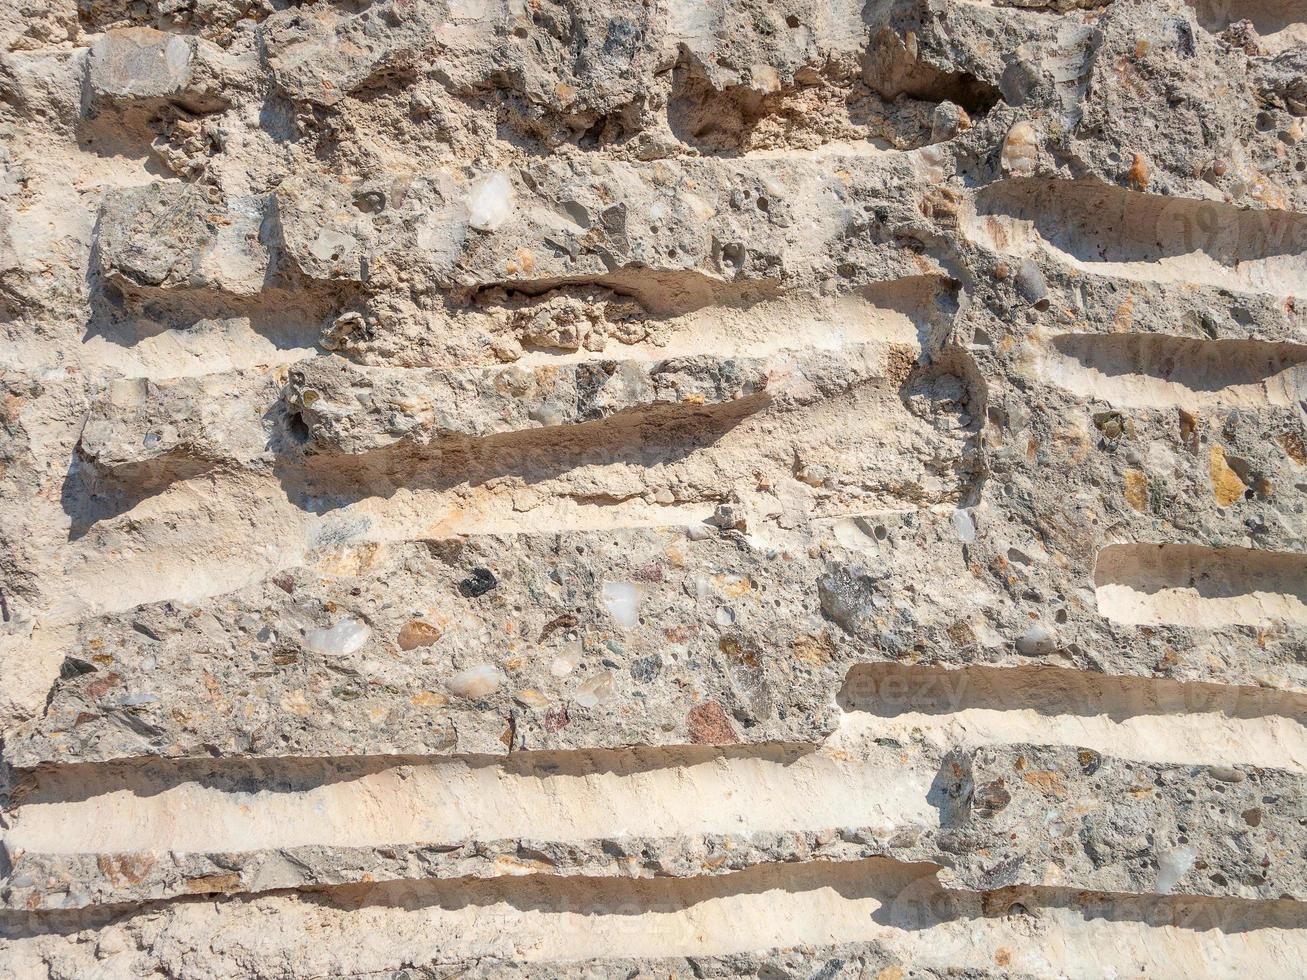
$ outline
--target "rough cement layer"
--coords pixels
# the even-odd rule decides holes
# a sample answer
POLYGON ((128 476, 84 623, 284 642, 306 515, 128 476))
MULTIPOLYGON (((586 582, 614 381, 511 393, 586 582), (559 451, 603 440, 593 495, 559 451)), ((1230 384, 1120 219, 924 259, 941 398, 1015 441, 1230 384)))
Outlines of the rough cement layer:
POLYGON ((635 977, 1302 976, 1307 947, 1307 13, 1295 0, 780 0, 61 0, 0 9, 0 732, 0 977, 635 977))

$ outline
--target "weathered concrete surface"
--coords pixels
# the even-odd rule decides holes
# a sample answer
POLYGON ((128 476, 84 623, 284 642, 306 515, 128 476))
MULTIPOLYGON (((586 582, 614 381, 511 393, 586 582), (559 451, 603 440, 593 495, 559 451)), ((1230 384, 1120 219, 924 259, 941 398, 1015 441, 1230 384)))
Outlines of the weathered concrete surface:
POLYGON ((0 977, 904 976, 1297 976, 1307 940, 1307 13, 1285 0, 869 0, 858 2, 351 0, 60 0, 0 12, 0 317, 5 333, 0 429, 0 977))

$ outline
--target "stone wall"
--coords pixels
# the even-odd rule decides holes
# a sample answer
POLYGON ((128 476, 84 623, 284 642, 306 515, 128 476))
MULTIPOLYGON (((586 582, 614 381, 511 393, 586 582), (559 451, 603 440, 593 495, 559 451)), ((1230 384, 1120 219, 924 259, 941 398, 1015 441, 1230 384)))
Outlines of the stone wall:
POLYGON ((0 732, 0 978, 624 977, 1302 976, 1307 935, 1307 9, 1286 0, 319 0, 56 0, 0 10, 0 732))

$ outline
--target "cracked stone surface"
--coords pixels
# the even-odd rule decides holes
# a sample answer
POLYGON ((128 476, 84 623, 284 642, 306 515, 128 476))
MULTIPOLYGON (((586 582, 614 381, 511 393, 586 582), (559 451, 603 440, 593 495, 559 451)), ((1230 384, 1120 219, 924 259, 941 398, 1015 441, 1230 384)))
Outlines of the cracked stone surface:
POLYGON ((1291 0, 572 0, 60 0, 0 10, 0 839, 0 978, 728 977, 779 978, 1301 976, 1307 933, 1307 11, 1291 0))

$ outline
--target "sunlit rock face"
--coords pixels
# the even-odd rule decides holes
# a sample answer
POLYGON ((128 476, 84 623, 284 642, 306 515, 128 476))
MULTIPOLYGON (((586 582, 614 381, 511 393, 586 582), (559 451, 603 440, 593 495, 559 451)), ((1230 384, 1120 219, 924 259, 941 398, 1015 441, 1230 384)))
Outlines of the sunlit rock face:
POLYGON ((1307 16, 1298 3, 1158 0, 573 0, 60 0, 0 7, 0 869, 0 977, 736 977, 777 978, 1300 976, 1307 953, 1307 83, 1307 16))

